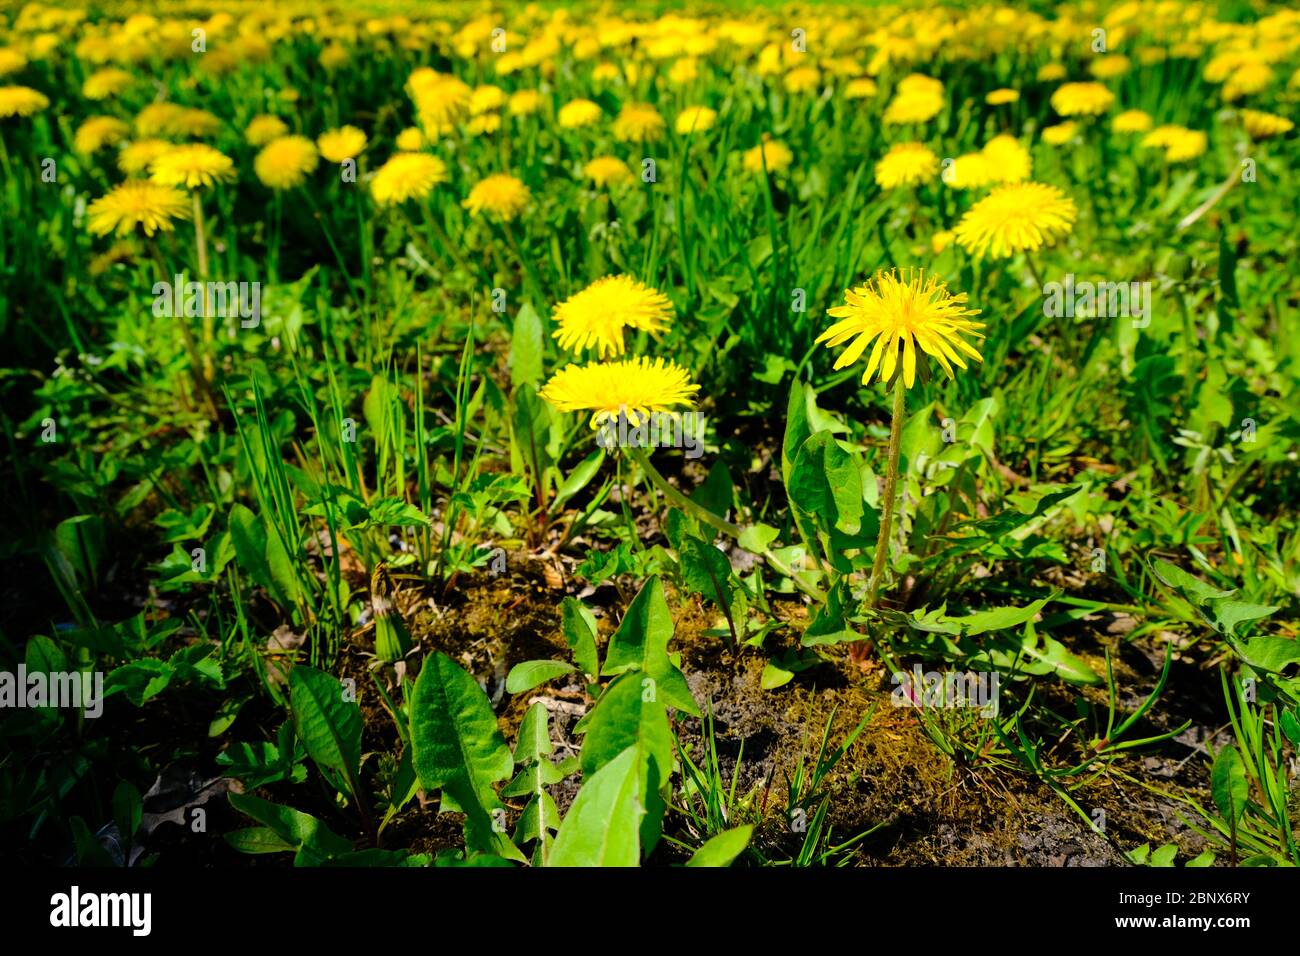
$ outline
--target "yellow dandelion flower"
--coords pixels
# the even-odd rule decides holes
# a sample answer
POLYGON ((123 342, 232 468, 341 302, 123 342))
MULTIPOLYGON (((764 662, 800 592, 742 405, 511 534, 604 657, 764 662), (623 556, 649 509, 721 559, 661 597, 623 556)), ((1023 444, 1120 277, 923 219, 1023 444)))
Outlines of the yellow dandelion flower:
POLYGON ((494 174, 478 182, 471 190, 467 198, 462 201, 462 206, 476 216, 485 211, 493 214, 505 221, 511 221, 526 208, 531 198, 530 190, 520 179, 507 174, 494 174))
POLYGON ((281 118, 272 115, 262 114, 254 117, 244 130, 244 138, 251 146, 262 147, 273 141, 289 134, 289 127, 281 118))
POLYGON ((1205 133, 1177 125, 1167 124, 1155 128, 1143 138, 1141 145, 1145 148, 1158 148, 1164 150, 1166 161, 1173 163, 1186 161, 1197 158, 1207 150, 1208 138, 1205 133))
POLYGON ((752 172, 761 172, 765 168, 769 174, 783 173, 792 163, 794 158, 792 151, 781 141, 766 139, 762 144, 746 151, 743 156, 743 165, 746 170, 752 172))
POLYGON ((1048 63, 1043 66, 1037 71, 1036 78, 1039 82, 1057 82, 1066 78, 1068 73, 1064 65, 1057 63, 1048 63))
POLYGON ((414 103, 426 136, 435 137, 449 131, 467 109, 472 95, 472 89, 457 77, 424 67, 414 71, 408 79, 408 91, 414 103))
POLYGON ((813 67, 806 66, 793 69, 784 77, 783 85, 786 91, 793 94, 798 94, 816 91, 821 83, 820 71, 813 67))
POLYGON ((345 47, 338 43, 331 43, 321 51, 318 60, 322 67, 327 71, 332 72, 347 64, 351 60, 351 55, 345 47))
POLYGON ((188 144, 171 147, 159 154, 150 164, 151 179, 156 183, 167 186, 183 186, 189 189, 206 188, 217 182, 229 182, 235 178, 234 164, 228 156, 205 144, 188 144))
POLYGON ((935 117, 943 108, 945 101, 943 94, 929 89, 921 89, 913 92, 901 92, 892 99, 885 112, 883 122, 888 125, 917 124, 927 122, 935 117))
POLYGON ((124 146, 119 153, 117 163, 120 170, 129 176, 145 173, 152 161, 175 146, 170 141, 154 138, 148 138, 135 141, 124 146))
POLYGON ((406 152, 414 152, 420 150, 425 144, 424 134, 418 128, 409 127, 399 132, 394 141, 399 151, 406 152))
POLYGON ((1050 145, 1061 146, 1071 141, 1077 133, 1078 125, 1073 121, 1069 121, 1043 128, 1041 135, 1042 140, 1050 145))
POLYGON ((468 104, 470 116, 475 116, 487 113, 500 111, 507 101, 507 96, 504 90, 494 85, 482 85, 473 89, 468 104))
POLYGON ((132 74, 120 68, 105 68, 97 71, 87 78, 82 86, 82 95, 88 99, 95 100, 103 100, 117 95, 130 86, 134 78, 132 74))
POLYGON ((218 117, 208 111, 197 108, 182 108, 172 116, 168 131, 175 136, 203 137, 216 135, 221 130, 221 122, 218 117))
POLYGON ((263 184, 272 189, 285 190, 300 186, 316 168, 319 158, 315 144, 308 138, 298 135, 289 135, 275 139, 263 147, 253 161, 256 174, 263 184))
POLYGON ((1096 58, 1089 64, 1089 72, 1098 80, 1113 79, 1129 71, 1131 63, 1128 57, 1121 54, 1108 54, 1096 58))
POLYGON ((355 126, 345 125, 339 128, 326 131, 317 138, 317 146, 321 156, 329 163, 340 164, 349 159, 356 159, 366 147, 367 143, 366 133, 355 126))
POLYGON ((575 129, 591 125, 599 121, 603 114, 601 108, 591 100, 585 99, 576 99, 562 106, 557 115, 557 121, 562 128, 575 129))
POLYGON ((190 206, 185 194, 177 189, 146 180, 131 180, 115 187, 107 194, 93 201, 87 209, 87 228, 92 234, 101 236, 113 232, 120 236, 125 236, 132 232, 136 225, 140 225, 148 237, 159 231, 172 231, 172 220, 189 218, 190 206))
POLYGON ((1243 64, 1230 75, 1223 88, 1223 96, 1226 101, 1232 102, 1245 96, 1261 92, 1275 80, 1275 72, 1265 62, 1252 61, 1243 64))
POLYGON ((643 330, 656 334, 667 328, 672 316, 672 306, 667 296, 629 276, 621 275, 599 279, 555 307, 553 317, 559 327, 553 334, 561 348, 576 354, 592 348, 602 360, 609 354, 621 355, 625 352, 624 329, 643 330))
POLYGON ((597 187, 604 188, 611 184, 634 180, 633 172, 621 159, 611 156, 599 156, 588 162, 584 167, 584 175, 593 181, 597 187))
POLYGON ((954 377, 953 365, 966 369, 965 357, 982 362, 981 355, 963 336, 981 339, 983 324, 969 319, 980 311, 966 308, 967 294, 952 295, 939 277, 912 270, 879 272, 873 279, 845 293, 846 304, 827 310, 831 317, 839 319, 815 340, 831 349, 850 342, 833 365, 837 370, 854 364, 874 342, 861 383, 866 386, 878 370, 882 381, 890 383, 900 369, 905 388, 914 385, 919 364, 923 380, 929 375, 924 356, 933 357, 950 379, 954 377))
POLYGON ((718 115, 716 111, 706 106, 692 106, 684 109, 677 117, 675 121, 675 130, 677 134, 682 135, 705 132, 714 126, 718 115))
POLYGON ((958 156, 943 170, 943 182, 950 187, 958 189, 978 189, 993 182, 993 174, 988 161, 983 153, 972 153, 958 156))
POLYGON ((647 419, 651 413, 668 411, 678 405, 693 406, 699 386, 690 382, 690 373, 684 368, 661 358, 652 360, 643 356, 629 359, 585 365, 570 364, 553 376, 538 394, 559 411, 592 412, 590 425, 594 430, 606 421, 624 416, 630 421, 638 423, 647 419))
POLYGON ((1032 182, 1001 186, 973 206, 963 217, 955 229, 956 242, 977 258, 1006 258, 1018 252, 1035 250, 1070 232, 1077 215, 1077 209, 1073 201, 1055 186, 1032 182))
POLYGON ((878 91, 877 83, 869 77, 860 77, 849 81, 845 87, 844 94, 846 99, 854 100, 859 99, 867 99, 875 96, 878 91))
POLYGON ((931 238, 931 249, 934 255, 939 255, 950 246, 954 239, 954 233, 950 230, 942 230, 933 234, 931 238))
POLYGON ((1240 113, 1241 122, 1248 135, 1255 140, 1261 140, 1287 133, 1294 128, 1294 123, 1287 118, 1266 112, 1249 109, 1242 109, 1240 113))
POLYGON ((1153 123, 1152 116, 1141 110, 1126 110, 1115 116, 1111 124, 1112 131, 1116 133, 1128 133, 1145 132, 1151 129, 1153 123))
POLYGON ((1076 82, 1063 84, 1052 94, 1051 105, 1056 112, 1063 116, 1098 115, 1106 111, 1114 102, 1114 94, 1102 84, 1094 82, 1076 82))
POLYGON ((1032 160, 1028 149, 1013 136, 1005 133, 995 137, 986 144, 981 152, 991 181, 1006 183, 1020 182, 1029 178, 1032 172, 1032 160))
POLYGON ((471 136, 489 135, 498 131, 501 125, 501 115, 493 113, 472 117, 466 125, 466 133, 471 136))
POLYGON ((445 163, 437 157, 421 152, 406 152, 393 155, 377 172, 370 183, 371 193, 377 203, 384 205, 404 202, 410 199, 422 199, 429 195, 435 186, 448 181, 449 175, 445 163))
POLYGON ((985 97, 986 104, 993 106, 1006 105, 1017 102, 1020 96, 1017 90, 1006 88, 999 88, 988 93, 985 97))
POLYGON ((695 58, 687 57, 676 61, 668 71, 668 78, 671 83, 678 86, 683 86, 698 78, 698 62, 695 58))
POLYGON ((40 92, 25 86, 11 85, 0 87, 0 117, 6 118, 16 116, 27 117, 47 108, 49 104, 48 98, 40 92))
POLYGON ((129 129, 126 123, 114 117, 104 116, 95 116, 84 121, 77 129, 74 135, 74 149, 79 153, 88 155, 106 147, 117 144, 128 137, 129 129))
POLYGON ((28 63, 28 59, 21 51, 11 47, 0 47, 0 76, 5 76, 23 71, 28 63))
POLYGON ((634 142, 639 143, 654 142, 660 138, 665 128, 665 121, 655 108, 648 104, 626 103, 613 123, 613 132, 616 139, 623 142, 634 142))
POLYGON ((164 135, 173 135, 176 118, 183 112, 183 107, 168 101, 162 101, 149 104, 138 113, 133 122, 133 127, 138 136, 152 138, 164 135))
POLYGON ((908 142, 894 145, 875 166, 875 180, 884 189, 915 186, 933 180, 939 170, 939 159, 929 148, 918 142, 908 142))
POLYGON ((541 93, 536 90, 521 90, 511 94, 508 103, 508 109, 511 115, 520 116, 529 115, 540 111, 544 101, 541 93))

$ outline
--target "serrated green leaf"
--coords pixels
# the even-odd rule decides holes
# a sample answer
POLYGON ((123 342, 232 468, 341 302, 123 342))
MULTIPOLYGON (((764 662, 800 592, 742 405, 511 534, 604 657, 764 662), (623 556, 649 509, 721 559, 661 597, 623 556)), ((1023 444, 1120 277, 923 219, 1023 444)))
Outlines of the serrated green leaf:
POLYGON ((446 655, 436 651, 426 658, 414 688, 411 704, 411 735, 414 767, 424 789, 441 789, 466 816, 464 827, 467 848, 522 860, 522 855, 506 837, 494 830, 492 812, 502 808, 492 785, 510 776, 515 761, 497 724, 489 699, 472 677, 446 655))

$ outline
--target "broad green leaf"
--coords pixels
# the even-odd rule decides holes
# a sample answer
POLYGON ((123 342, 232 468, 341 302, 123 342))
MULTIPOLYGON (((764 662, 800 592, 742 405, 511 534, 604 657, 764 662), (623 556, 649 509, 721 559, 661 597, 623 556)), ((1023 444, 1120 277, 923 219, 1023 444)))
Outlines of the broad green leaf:
POLYGON ((631 747, 638 752, 638 771, 645 810, 641 825, 641 844, 647 853, 652 851, 659 838, 665 805, 660 791, 667 782, 672 770, 673 751, 672 736, 665 705, 658 697, 654 680, 641 671, 629 671, 615 680, 600 697, 584 724, 585 732, 580 758, 584 779, 588 779, 610 761, 631 747))
POLYGON ((510 776, 515 762, 499 728, 488 697, 470 675, 441 651, 427 656, 415 685, 411 706, 411 733, 414 767, 424 789, 441 789, 466 815, 464 828, 467 848, 522 860, 522 856, 505 835, 494 830, 492 812, 502 808, 492 785, 510 776))
POLYGON ((730 561, 722 552, 711 544, 689 535, 683 541, 679 554, 684 584, 690 593, 699 594, 727 609, 728 586, 732 571, 730 561))
POLYGON ((359 774, 363 725, 359 703, 345 699, 343 685, 337 678, 301 663, 290 672, 291 705, 297 734, 313 760, 321 767, 342 775, 354 799, 365 799, 359 788, 359 774))
POLYGON ((585 781, 559 828, 548 862, 551 867, 628 867, 638 865, 640 856, 639 832, 644 810, 640 791, 639 756, 637 748, 629 747, 585 781))
POLYGON ((513 326, 509 361, 512 388, 524 383, 536 387, 543 377, 544 329, 542 320, 530 302, 525 301, 517 312, 513 326))
POLYGON ((532 689, 555 678, 572 672, 576 669, 568 662, 549 660, 534 660, 519 663, 512 668, 507 677, 506 690, 512 694, 518 694, 532 689))
POLYGON ((571 471, 557 491, 552 501, 552 507, 557 506, 582 490, 599 472, 604 462, 606 452, 599 448, 590 454, 571 471))
POLYGON ((287 841, 269 827, 253 827, 238 830, 224 834, 225 842, 239 852, 253 855, 295 851, 297 846, 287 841))
POLYGON ((799 449, 789 484, 790 500, 801 509, 819 516, 827 529, 835 528, 852 535, 860 529, 864 506, 860 470, 850 454, 842 449, 831 432, 818 432, 807 439, 799 449))
POLYGON ((594 677, 599 674, 599 659, 596 641, 597 629, 595 618, 587 608, 575 598, 566 596, 561 604, 562 616, 562 628, 567 644, 571 648, 575 661, 584 674, 594 677))
POLYGON ((697 850, 685 865, 689 867, 728 867, 747 847, 751 838, 753 829, 752 825, 745 825, 716 834, 697 850))
POLYGON ((122 780, 113 793, 112 799, 114 820, 123 839, 129 841, 133 838, 141 823, 143 813, 142 798, 138 789, 128 781, 122 780))
POLYGON ((650 577, 635 597, 610 642, 602 674, 606 676, 617 676, 637 667, 657 683, 656 695, 665 703, 694 716, 701 716, 684 677, 668 656, 667 645, 672 636, 674 627, 660 577, 650 577))
POLYGON ((1220 750, 1216 757, 1211 772, 1211 790, 1214 801, 1225 820, 1234 823, 1240 819, 1246 809, 1249 787, 1244 766, 1240 754, 1235 745, 1230 745, 1220 750))
POLYGON ((307 849, 311 855, 320 859, 351 852, 353 848, 350 842, 331 831, 322 821, 306 813, 247 794, 229 793, 227 798, 233 807, 271 830, 285 843, 298 850, 307 849))

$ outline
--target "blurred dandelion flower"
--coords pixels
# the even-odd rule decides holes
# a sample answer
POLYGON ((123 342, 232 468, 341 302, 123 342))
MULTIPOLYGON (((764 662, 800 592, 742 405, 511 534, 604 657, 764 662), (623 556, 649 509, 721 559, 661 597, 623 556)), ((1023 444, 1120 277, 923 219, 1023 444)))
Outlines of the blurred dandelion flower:
POLYGON ((980 312, 966 308, 966 294, 951 295, 942 279, 913 270, 878 272, 873 279, 845 293, 846 304, 828 310, 829 316, 840 319, 815 340, 831 349, 850 342, 833 365, 838 370, 854 364, 874 342, 861 383, 866 386, 878 370, 882 381, 890 383, 899 369, 904 387, 913 387, 918 369, 918 347, 923 355, 933 357, 951 379, 954 375, 952 365, 967 369, 963 356, 982 362, 981 354, 962 337, 982 338, 983 325, 968 318, 980 312))
POLYGON ((590 425, 594 430, 606 421, 624 415, 631 421, 638 423, 648 418, 650 413, 666 411, 678 405, 692 406, 700 386, 691 383, 689 371, 662 358, 652 359, 641 357, 581 366, 570 364, 555 374, 540 391, 540 396, 560 411, 591 411, 590 425))
POLYGON ((144 173, 156 158, 174 147, 172 143, 164 139, 148 138, 135 141, 124 146, 118 154, 117 164, 120 170, 130 176, 144 173))
POLYGON ((657 141, 664 131, 665 121, 655 108, 649 104, 627 103, 621 110, 613 125, 613 132, 616 139, 625 142, 647 143, 657 141))
POLYGON ((118 185, 105 195, 93 201, 87 209, 87 228, 92 234, 101 236, 113 232, 120 236, 125 236, 132 232, 136 225, 140 225, 148 237, 159 231, 173 231, 172 219, 187 219, 190 214, 190 205, 184 193, 172 187, 145 180, 133 180, 118 185))
POLYGON ((1243 127, 1251 138, 1255 140, 1262 140, 1287 133, 1294 128, 1294 123, 1285 117, 1261 111, 1249 109, 1242 109, 1239 114, 1243 127))
POLYGON ((621 355, 625 352, 624 329, 631 329, 657 333, 666 329, 671 321, 672 307, 667 296, 629 276, 621 275, 599 279, 555 307, 553 317, 559 327, 553 334, 561 348, 576 354, 592 348, 602 360, 608 355, 621 355))
POLYGON ((714 126, 718 115, 716 111, 706 106, 693 106, 686 108, 679 113, 675 121, 675 132, 680 135, 688 135, 692 133, 700 133, 708 130, 714 126))
POLYGON ((1106 111, 1114 102, 1114 94, 1102 84, 1094 82, 1076 82, 1063 84, 1052 94, 1051 105, 1056 112, 1063 116, 1098 115, 1106 111))
POLYGON ((263 114, 254 117, 245 128, 244 137, 249 144, 255 147, 262 147, 274 140, 289 135, 289 128, 285 122, 277 116, 263 114))
POLYGON ((409 127, 401 131, 396 137, 394 141, 399 151, 408 152, 414 152, 420 150, 425 144, 423 133, 418 128, 409 127))
POLYGON ((1115 116, 1111 124, 1112 131, 1116 133, 1128 133, 1145 132, 1151 129, 1153 123, 1152 116, 1141 110, 1126 110, 1115 116))
POLYGON ((985 162, 986 171, 992 181, 1003 183, 1019 182, 1029 178, 1032 171, 1032 161, 1029 151, 1013 135, 1003 133, 993 138, 982 149, 981 154, 985 162))
POLYGON ((786 170, 793 162, 793 154, 789 148, 780 141, 767 139, 765 135, 764 143, 745 152, 743 158, 743 165, 746 170, 753 172, 761 172, 765 167, 769 173, 780 173, 786 170))
POLYGON ((298 135, 279 137, 264 146, 255 158, 254 167, 256 174, 263 184, 275 190, 290 189, 301 185, 316 168, 319 158, 315 144, 308 138, 298 135))
POLYGON ((957 157, 944 169, 943 179, 946 185, 959 189, 977 189, 987 185, 994 180, 988 161, 982 153, 971 153, 957 157))
POLYGON ((85 80, 82 86, 82 95, 91 100, 103 100, 117 95, 130 86, 134 78, 132 74, 119 68, 105 68, 95 72, 85 80))
POLYGON ((958 244, 976 257, 1006 258, 1018 252, 1035 250, 1070 232, 1077 215, 1077 209, 1073 201, 1055 186, 1032 182, 1001 186, 974 205, 963 217, 954 231, 958 244))
POLYGON ((561 107, 557 116, 557 122, 562 128, 574 129, 591 125, 599 121, 603 114, 601 108, 595 103, 587 99, 575 99, 561 107))
POLYGON ((326 131, 317 138, 317 146, 322 157, 329 163, 340 164, 348 159, 356 159, 366 147, 367 143, 366 133, 355 126, 346 125, 339 128, 326 131))
POLYGON ((511 95, 508 102, 508 109, 511 114, 518 116, 528 115, 538 112, 542 107, 544 101, 541 93, 535 90, 520 90, 511 95))
POLYGON ((1042 140, 1050 145, 1061 146, 1071 141, 1077 133, 1078 125, 1071 120, 1060 124, 1044 127, 1041 133, 1042 140))
POLYGON ((627 181, 631 181, 634 177, 630 168, 619 158, 612 156, 599 156, 588 162, 584 167, 584 175, 593 181, 597 187, 603 188, 611 184, 627 181))
POLYGON ((449 181, 448 169, 441 159, 421 151, 395 154, 377 171, 370 183, 371 194, 379 205, 399 204, 410 199, 422 199, 428 196, 436 185, 449 181))
POLYGON ((49 104, 48 98, 36 90, 23 86, 12 85, 0 87, 0 117, 9 117, 18 116, 27 117, 47 108, 49 104))
POLYGON ((986 104, 993 106, 1007 105, 1018 101, 1020 97, 1019 91, 1008 88, 999 88, 988 93, 985 97, 986 104))
POLYGON ((77 129, 74 135, 74 150, 80 154, 89 155, 108 146, 117 144, 128 137, 129 129, 126 123, 114 117, 104 116, 95 116, 84 121, 77 129))
POLYGON ((189 144, 170 147, 156 156, 150 164, 151 179, 156 183, 167 186, 183 186, 189 189, 206 188, 217 182, 229 182, 235 178, 234 164, 230 158, 216 149, 205 144, 189 144))
POLYGON ((520 179, 507 174, 494 174, 478 182, 471 190, 467 198, 462 201, 462 206, 476 216, 485 211, 494 214, 505 221, 511 221, 527 206, 531 198, 530 190, 520 179))
POLYGON ((939 159, 929 148, 918 142, 894 144, 875 167, 875 180, 883 189, 892 189, 902 186, 909 187, 932 181, 939 172, 939 159))

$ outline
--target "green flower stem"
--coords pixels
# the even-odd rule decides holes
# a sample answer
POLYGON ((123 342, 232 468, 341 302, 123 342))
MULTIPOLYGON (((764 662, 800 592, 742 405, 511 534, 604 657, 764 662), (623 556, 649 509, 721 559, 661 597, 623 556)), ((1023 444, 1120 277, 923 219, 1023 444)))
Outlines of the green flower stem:
POLYGON ((672 502, 692 516, 719 532, 738 539, 742 531, 740 527, 716 515, 690 499, 666 481, 650 462, 645 450, 639 446, 627 445, 627 451, 654 485, 672 502))
POLYGON ((880 528, 864 609, 870 610, 875 607, 890 543, 892 523, 895 505, 901 442, 901 435, 905 406, 905 388, 901 373, 895 377, 892 414, 885 488, 880 528))
MULTIPOLYGON (((682 508, 685 512, 718 531, 738 540, 744 530, 740 527, 714 514, 690 499, 666 481, 650 462, 645 450, 637 446, 626 446, 626 450, 653 484, 674 504, 682 508)), ((765 548, 760 554, 773 569, 793 582, 797 588, 817 602, 824 603, 827 599, 826 593, 815 587, 801 581, 794 570, 765 548)))

